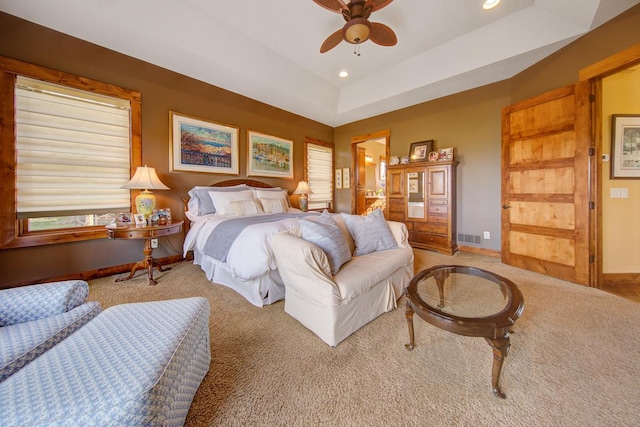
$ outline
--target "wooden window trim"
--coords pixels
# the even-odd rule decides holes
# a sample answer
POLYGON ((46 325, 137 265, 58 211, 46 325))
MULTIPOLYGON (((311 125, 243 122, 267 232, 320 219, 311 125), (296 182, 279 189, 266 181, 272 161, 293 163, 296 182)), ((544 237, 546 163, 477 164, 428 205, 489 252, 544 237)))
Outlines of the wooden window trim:
MULTIPOLYGON (((131 106, 131 174, 141 163, 142 148, 141 139, 141 96, 140 92, 123 88, 94 80, 0 56, 0 129, 0 177, 2 184, 0 188, 0 249, 15 248, 62 243, 102 238, 107 238, 103 226, 69 230, 57 230, 21 236, 16 209, 16 187, 15 112, 14 91, 16 76, 20 75, 104 95, 121 98, 129 101, 131 106)), ((132 192, 131 201, 132 206, 134 197, 132 192)))

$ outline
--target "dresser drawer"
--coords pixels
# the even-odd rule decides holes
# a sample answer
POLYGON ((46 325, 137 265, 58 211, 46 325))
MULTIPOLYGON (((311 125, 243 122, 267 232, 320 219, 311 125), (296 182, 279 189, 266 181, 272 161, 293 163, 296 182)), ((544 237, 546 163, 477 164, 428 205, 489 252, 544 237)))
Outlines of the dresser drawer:
POLYGON ((429 205, 428 208, 428 213, 445 214, 447 214, 448 210, 448 206, 446 205, 429 205))
POLYGON ((417 243, 441 247, 447 247, 448 241, 447 236, 436 235, 423 233, 419 233, 415 232, 413 235, 413 240, 417 243))
POLYGON ((416 229, 418 232, 427 233, 442 234, 446 234, 448 228, 446 223, 443 224, 439 223, 416 223, 416 229))
POLYGON ((428 222, 430 223, 443 224, 447 224, 448 222, 447 215, 433 214, 428 216, 428 222))
POLYGON ((448 205, 448 200, 446 199, 429 199, 428 204, 433 205, 448 205))

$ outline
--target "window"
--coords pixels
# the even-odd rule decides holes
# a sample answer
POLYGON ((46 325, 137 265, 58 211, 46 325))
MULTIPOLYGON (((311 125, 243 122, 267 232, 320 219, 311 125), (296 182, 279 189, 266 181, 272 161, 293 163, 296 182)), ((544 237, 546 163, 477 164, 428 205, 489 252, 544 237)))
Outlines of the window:
POLYGON ((309 199, 309 209, 331 209, 333 205, 333 197, 334 191, 333 186, 334 152, 334 144, 315 140, 309 138, 305 138, 305 180, 307 181, 312 193, 308 195, 309 199))
POLYGON ((131 173, 140 163, 140 94, 133 91, 0 57, 0 97, 11 101, 2 104, 0 113, 7 126, 1 129, 1 157, 4 168, 2 175, 3 187, 0 194, 6 210, 1 217, 2 247, 21 247, 105 237, 104 225, 110 222, 117 211, 131 211, 131 192, 120 188, 129 180, 131 173))

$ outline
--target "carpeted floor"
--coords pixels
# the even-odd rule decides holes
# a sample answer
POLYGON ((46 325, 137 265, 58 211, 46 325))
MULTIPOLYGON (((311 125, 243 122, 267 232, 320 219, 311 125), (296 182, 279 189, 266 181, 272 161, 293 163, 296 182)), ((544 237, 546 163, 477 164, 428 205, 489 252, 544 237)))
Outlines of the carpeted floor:
POLYGON ((460 252, 452 257, 415 249, 417 271, 438 264, 472 265, 493 271, 514 281, 525 295, 525 309, 511 336, 512 347, 502 370, 501 385, 508 398, 501 401, 491 393, 492 350, 484 339, 458 336, 433 327, 415 316, 416 347, 412 352, 403 348, 408 339, 403 296, 397 309, 380 316, 332 349, 283 311, 283 301, 258 309, 228 288, 208 282, 200 268, 187 262, 174 265, 171 271, 153 274, 159 281, 156 287, 147 286, 146 272, 141 272, 132 280, 115 284, 114 277, 91 280, 89 299, 99 301, 104 308, 121 303, 179 298, 198 295, 207 297, 211 305, 211 367, 195 397, 185 424, 189 426, 444 426, 634 426, 640 423, 640 305, 599 290, 580 286, 503 265, 498 259, 460 252))

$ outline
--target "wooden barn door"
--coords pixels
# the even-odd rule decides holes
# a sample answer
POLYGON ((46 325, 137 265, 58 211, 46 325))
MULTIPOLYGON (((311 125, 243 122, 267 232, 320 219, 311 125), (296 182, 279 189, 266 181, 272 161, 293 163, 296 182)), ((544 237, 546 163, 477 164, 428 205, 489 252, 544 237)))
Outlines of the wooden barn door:
POLYGON ((589 86, 587 81, 550 92, 505 108, 502 118, 502 260, 507 264, 589 286, 590 276, 590 235, 590 123, 589 86))

